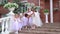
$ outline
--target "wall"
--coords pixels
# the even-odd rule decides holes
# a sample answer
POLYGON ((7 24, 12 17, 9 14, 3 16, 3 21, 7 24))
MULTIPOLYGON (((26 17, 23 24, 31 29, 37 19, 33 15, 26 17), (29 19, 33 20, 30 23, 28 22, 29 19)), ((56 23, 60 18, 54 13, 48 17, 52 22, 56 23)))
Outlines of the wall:
MULTIPOLYGON (((54 22, 60 22, 60 9, 56 10, 54 10, 53 14, 55 15, 53 16, 54 18, 54 22)), ((59 8, 60 7, 59 4, 59 0, 53 0, 54 2, 54 6, 52 7, 56 8, 59 8)))
MULTIPOLYGON (((9 12, 7 8, 6 10, 3 6, 0 6, 0 18, 1 16, 1 15, 5 14, 9 12)), ((12 2, 12 0, 7 0, 10 2, 12 2)))
POLYGON ((45 22, 45 17, 44 13, 45 5, 45 0, 40 0, 40 9, 41 7, 40 11, 40 15, 43 22, 45 22))

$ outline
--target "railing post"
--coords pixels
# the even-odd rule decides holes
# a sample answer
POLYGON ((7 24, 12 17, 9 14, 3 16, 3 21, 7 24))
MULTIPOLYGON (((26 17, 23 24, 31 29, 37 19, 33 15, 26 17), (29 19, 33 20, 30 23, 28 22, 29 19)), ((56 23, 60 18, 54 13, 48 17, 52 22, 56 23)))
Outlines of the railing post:
POLYGON ((4 31, 4 21, 6 20, 2 20, 2 30, 1 34, 5 34, 4 31))
POLYGON ((6 18, 1 18, 0 20, 2 24, 2 30, 1 34, 9 34, 8 27, 8 25, 9 17, 4 17, 6 18))
POLYGON ((6 19, 5 31, 5 34, 9 34, 8 27, 8 20, 10 19, 6 19))

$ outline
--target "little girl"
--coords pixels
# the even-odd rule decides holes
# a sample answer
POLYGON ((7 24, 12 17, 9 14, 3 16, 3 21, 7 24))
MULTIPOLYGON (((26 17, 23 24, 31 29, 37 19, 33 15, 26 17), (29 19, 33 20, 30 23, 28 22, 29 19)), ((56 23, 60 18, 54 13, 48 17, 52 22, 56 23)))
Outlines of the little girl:
POLYGON ((22 18, 23 24, 23 28, 24 26, 27 30, 28 21, 28 17, 29 18, 28 14, 24 14, 24 16, 22 18))
POLYGON ((38 11, 35 11, 33 17, 32 16, 33 20, 33 25, 34 23, 37 27, 41 27, 43 25, 42 21, 40 17, 40 15, 38 11))
POLYGON ((21 29, 23 25, 22 21, 20 19, 20 15, 19 14, 15 14, 11 19, 10 22, 11 20, 10 24, 11 23, 10 29, 11 28, 10 30, 13 32, 15 32, 19 30, 21 30, 21 29))

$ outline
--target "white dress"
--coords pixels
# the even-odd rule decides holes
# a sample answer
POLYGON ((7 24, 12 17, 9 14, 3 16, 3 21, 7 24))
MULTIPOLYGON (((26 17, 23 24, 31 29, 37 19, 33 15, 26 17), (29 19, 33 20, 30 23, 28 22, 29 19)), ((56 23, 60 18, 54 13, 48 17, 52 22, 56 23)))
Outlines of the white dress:
POLYGON ((23 26, 26 26, 28 22, 28 18, 24 16, 20 19, 23 21, 23 26))
POLYGON ((31 14, 34 12, 32 11, 31 11, 26 14, 31 15, 31 17, 29 17, 29 21, 28 19, 29 22, 28 23, 31 27, 33 24, 32 25, 33 19, 31 14))
POLYGON ((16 31, 22 28, 23 24, 21 20, 19 19, 21 18, 18 18, 14 20, 14 18, 13 16, 10 20, 10 31, 14 31, 15 30, 16 31))
POLYGON ((32 18, 33 18, 33 24, 35 24, 37 27, 41 27, 43 24, 39 15, 39 12, 34 12, 34 14, 32 15, 32 18), (35 15, 34 14, 35 14, 35 15))

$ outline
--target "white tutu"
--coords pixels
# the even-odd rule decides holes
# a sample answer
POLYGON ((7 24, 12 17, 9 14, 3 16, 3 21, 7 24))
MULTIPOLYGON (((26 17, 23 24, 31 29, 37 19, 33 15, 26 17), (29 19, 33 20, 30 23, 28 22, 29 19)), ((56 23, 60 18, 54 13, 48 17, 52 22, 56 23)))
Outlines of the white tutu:
POLYGON ((21 20, 19 19, 21 18, 17 18, 15 21, 13 16, 10 20, 10 25, 9 29, 10 31, 14 31, 15 30, 16 31, 22 28, 23 24, 21 20))
POLYGON ((34 12, 35 16, 34 14, 32 18, 33 18, 33 24, 34 24, 39 27, 41 27, 43 23, 42 22, 38 12, 34 12))

